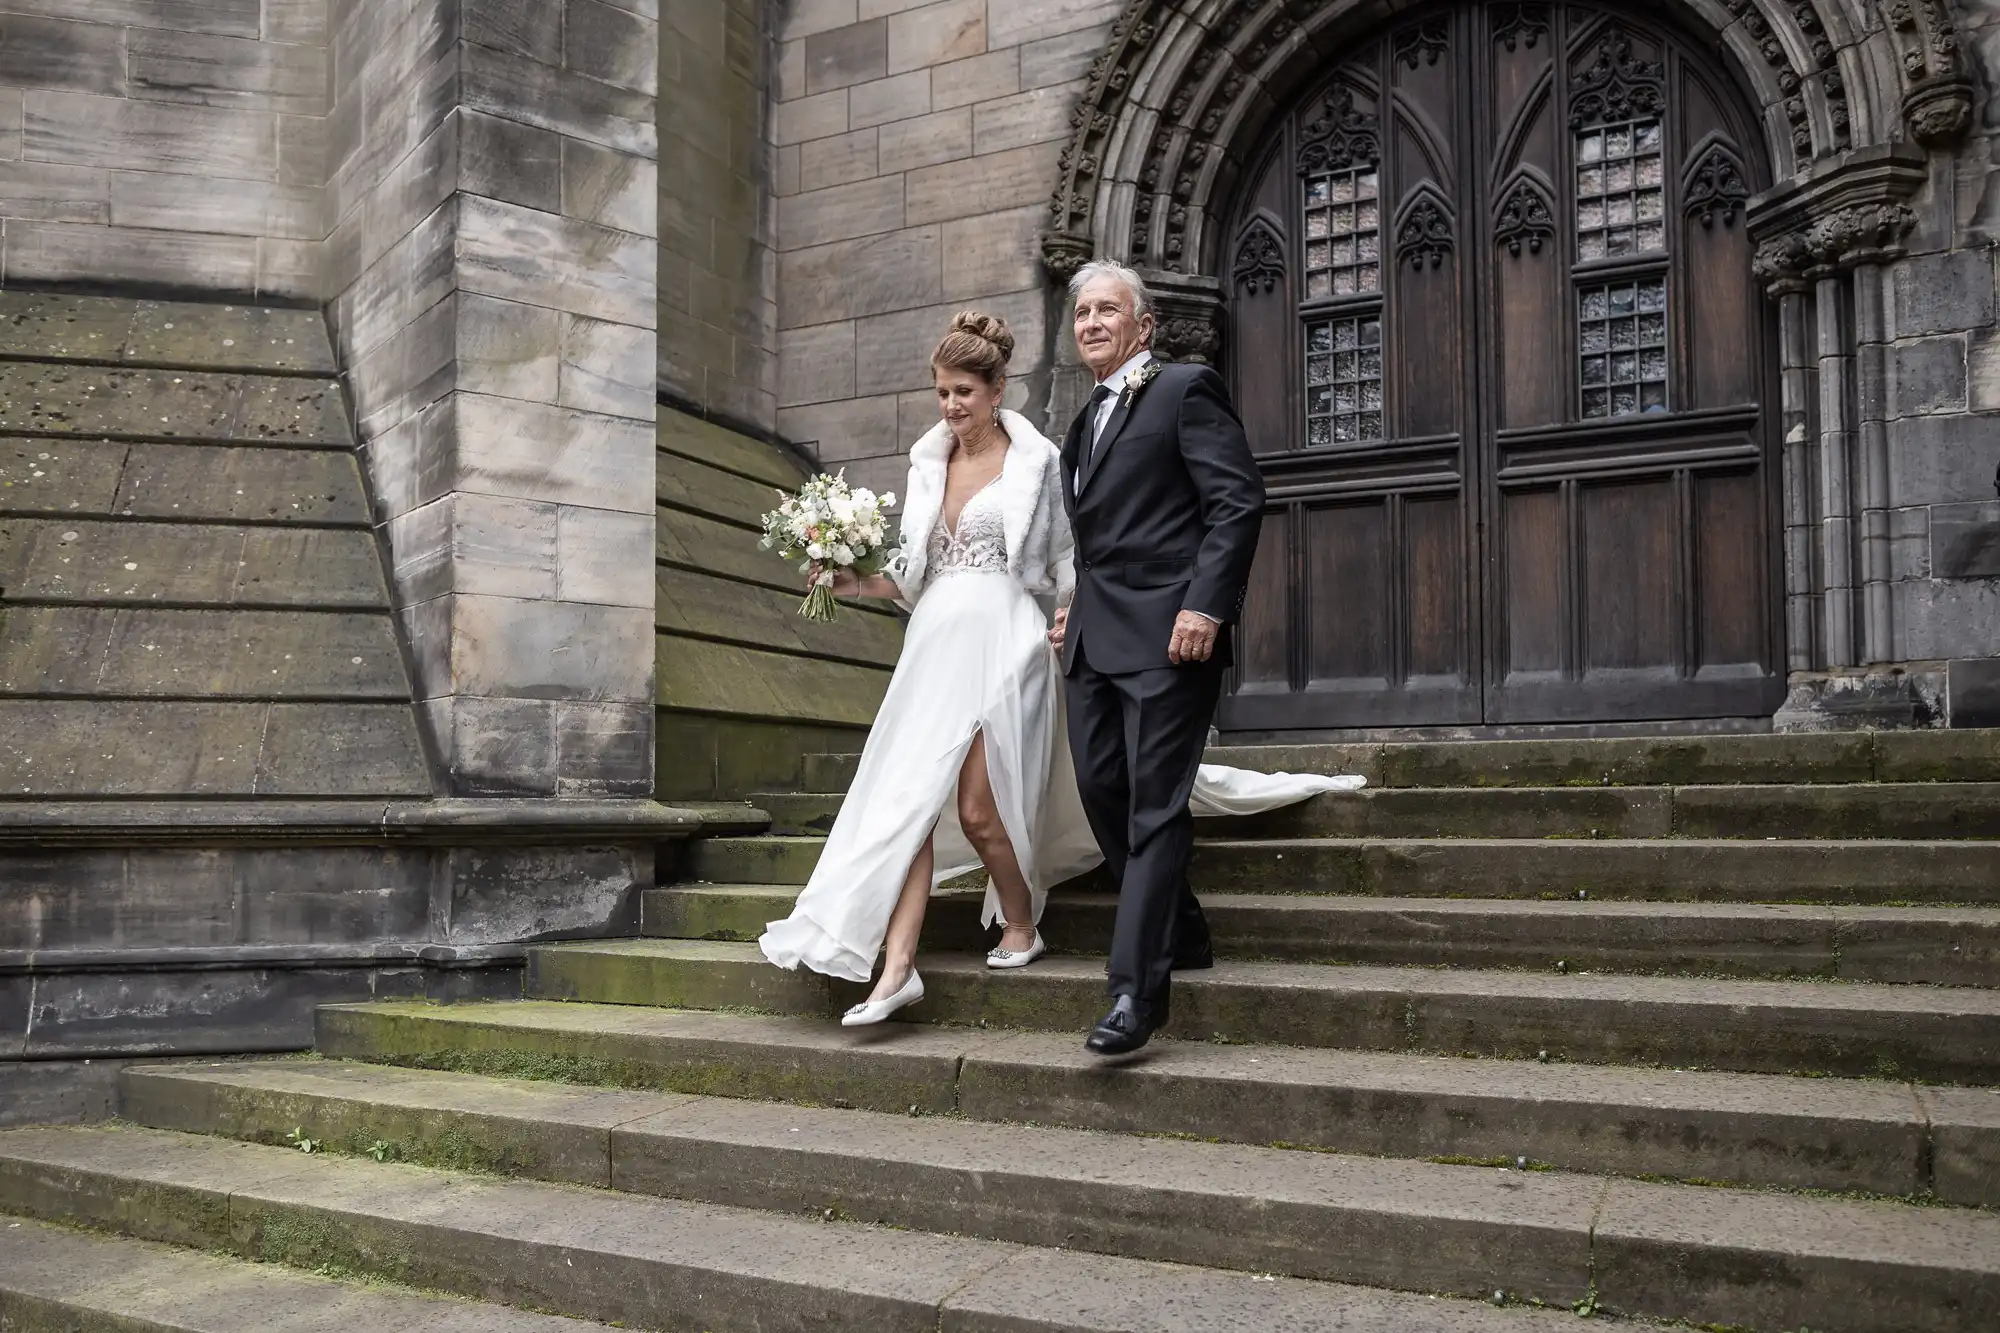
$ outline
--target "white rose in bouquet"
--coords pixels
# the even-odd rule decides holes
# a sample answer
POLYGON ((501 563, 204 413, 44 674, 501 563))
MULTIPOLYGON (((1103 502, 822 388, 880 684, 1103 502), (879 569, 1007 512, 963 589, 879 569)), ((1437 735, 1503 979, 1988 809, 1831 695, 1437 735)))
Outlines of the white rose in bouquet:
POLYGON ((830 590, 837 572, 851 571, 861 578, 883 573, 901 553, 884 540, 888 525, 885 511, 896 503, 892 492, 877 496, 866 488, 850 489, 842 474, 809 478, 797 495, 782 495, 779 507, 763 516, 763 546, 789 561, 798 561, 811 586, 799 613, 813 620, 832 621, 838 606, 830 590))

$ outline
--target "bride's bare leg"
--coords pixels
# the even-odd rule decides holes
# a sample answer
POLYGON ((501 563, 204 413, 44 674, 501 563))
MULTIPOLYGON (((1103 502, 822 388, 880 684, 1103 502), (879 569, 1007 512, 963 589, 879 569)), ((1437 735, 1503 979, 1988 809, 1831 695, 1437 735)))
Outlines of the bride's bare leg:
POLYGON ((1023 953, 1034 945, 1032 896, 1009 836, 998 811, 987 765, 984 733, 975 734, 958 780, 958 813, 962 831, 984 865, 994 885, 1005 921, 1011 924, 1004 930, 999 948, 1023 953))
POLYGON ((890 920, 885 937, 883 970, 870 1000, 887 999, 904 985, 914 967, 914 961, 931 891, 934 862, 934 842, 928 836, 913 861, 890 920))

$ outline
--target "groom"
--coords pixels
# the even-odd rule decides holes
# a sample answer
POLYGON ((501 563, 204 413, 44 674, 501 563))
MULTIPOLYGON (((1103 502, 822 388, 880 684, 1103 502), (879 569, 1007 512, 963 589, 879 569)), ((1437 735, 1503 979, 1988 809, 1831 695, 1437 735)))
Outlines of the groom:
POLYGON ((1131 269, 1100 261, 1081 268, 1070 285, 1076 344, 1098 387, 1067 433, 1062 452, 1063 494, 1076 536, 1076 592, 1067 614, 1059 614, 1050 639, 1062 650, 1072 752, 1087 818, 1121 892, 1108 971, 1113 1007, 1091 1032, 1085 1046, 1101 1056, 1137 1051, 1168 1018, 1172 970, 1211 965, 1207 926, 1187 880, 1193 837, 1188 802, 1229 658, 1229 626, 1239 615, 1258 538, 1266 493, 1220 376, 1207 366, 1159 363, 1148 352, 1155 322, 1143 281, 1131 269))

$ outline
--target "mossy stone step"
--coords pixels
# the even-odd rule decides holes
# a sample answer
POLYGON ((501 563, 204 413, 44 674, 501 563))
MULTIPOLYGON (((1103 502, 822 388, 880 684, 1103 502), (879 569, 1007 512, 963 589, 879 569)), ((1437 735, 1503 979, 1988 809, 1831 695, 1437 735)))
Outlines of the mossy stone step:
MULTIPOLYGON (((1202 903, 1220 957, 1305 962, 1821 979, 2000 987, 2000 909, 1366 898, 1216 894, 1202 903)), ((769 922, 788 916, 798 891, 794 886, 687 884, 643 893, 641 934, 664 939, 755 941, 769 922)), ((1109 949, 1118 899, 1109 893, 1066 893, 1053 896, 1041 925, 1052 951, 1101 956, 1109 949)), ((982 926, 983 891, 956 891, 934 896, 925 924, 922 947, 932 952, 979 952, 995 945, 998 931, 982 926)))
POLYGON ((386 1288, 116 1236, 0 1217, 0 1325, 13 1333, 325 1333, 609 1333, 609 1326, 434 1294, 386 1288))
MULTIPOLYGON (((1557 1316, 1303 1282, 1261 1283, 1250 1277, 1058 1250, 550 1184, 451 1173, 147 1129, 28 1129, 0 1133, 0 1210, 310 1269, 331 1265, 350 1274, 636 1328, 692 1328, 717 1333, 794 1333, 841 1327, 881 1333, 1107 1333, 1137 1327, 1180 1333, 1223 1327, 1303 1333, 1349 1325, 1390 1333, 1553 1333, 1557 1316)), ((1926 1262, 1920 1247, 1885 1256, 1899 1276, 1915 1277, 1907 1261, 1926 1262)))
MULTIPOLYGON (((823 1019, 534 1001, 446 1007, 400 1002, 329 1006, 318 1012, 318 1047, 327 1056, 420 1069, 537 1077, 586 1084, 995 1120, 1416 1158, 1500 1162, 1521 1158, 1574 1171, 1935 1197, 1947 1203, 1992 1206, 2000 1197, 2000 1091, 1877 1081, 1689 1072, 1160 1039, 1144 1060, 1110 1065, 1085 1053, 1074 1033, 1002 1032, 911 1024, 884 1030, 845 1030, 823 1019)), ((350 1121, 331 1115, 318 1123, 330 1142, 371 1144, 350 1121)), ((497 1131, 480 1139, 502 1152, 514 1139, 497 1131)), ((501 1112, 511 1103, 496 1096, 481 1108, 501 1112)))
MULTIPOLYGON (((1328 794, 1253 816, 1200 819, 1198 828, 1205 837, 1325 837, 1634 838, 1993 839, 2000 838, 2000 783, 1951 783, 1568 788, 1379 788, 1328 794)), ((759 793, 749 798, 773 814, 775 833, 807 835, 829 833, 845 797, 835 793, 759 793)))
MULTIPOLYGON (((1852 1323, 1857 1312, 1788 1291, 1795 1273, 1839 1265, 1864 1230, 1895 1279, 1862 1313, 1877 1325, 1896 1307, 1929 1321, 1945 1295, 2000 1286, 2000 1218, 1972 1212, 1623 1182, 1558 1172, 1535 1173, 1268 1148, 695 1097, 628 1094, 389 1070, 292 1064, 136 1072, 126 1077, 129 1114, 146 1124, 278 1144, 327 1124, 417 1160, 451 1155, 497 1131, 515 1143, 545 1142, 551 1151, 518 1159, 531 1173, 545 1163, 569 1177, 569 1150, 587 1148, 595 1183, 627 1193, 794 1215, 823 1209, 830 1198, 843 1216, 897 1228, 1409 1290, 1510 1293, 1516 1298, 1560 1305, 1587 1295, 1600 1246, 1630 1281, 1710 1313, 1734 1276, 1738 1301, 1797 1319, 1852 1323), (1685 1208, 1709 1224, 1732 1218, 1717 1237, 1666 1247, 1685 1208), (1739 1260, 1746 1249, 1761 1260, 1763 1276, 1743 1284, 1739 1260), (1607 1234, 1594 1225, 1600 1212, 1621 1219, 1607 1234)), ((1598 1283, 1599 1300, 1616 1308, 1629 1298, 1598 1283)))
POLYGON ((334 375, 339 368, 321 311, 241 304, 163 301, 31 291, 0 291, 0 357, 27 357, 93 363, 334 375))
MULTIPOLYGON (((2000 1082, 2000 991, 1859 983, 1725 980, 1221 961, 1211 970, 1175 978, 1170 1036, 1271 1044, 1787 1073, 1909 1078, 1978 1085, 2000 1082)), ((532 998, 709 1009, 737 1008, 831 1018, 861 998, 866 987, 772 967, 753 944, 635 939, 529 948, 526 990, 532 998)), ((1089 957, 1049 957, 1020 972, 993 972, 975 954, 920 957, 927 998, 903 1012, 911 1021, 1084 1033, 1107 1007, 1103 962, 1089 957)))
MULTIPOLYGON (((1390 897, 1539 898, 1771 903, 2000 905, 2000 843, 1975 841, 1463 839, 1234 839, 1205 837, 1198 826, 1191 876, 1196 893, 1299 893, 1390 897)), ((708 839, 691 847, 685 878, 717 884, 806 884, 824 844, 820 836, 708 839)), ((1070 887, 1106 889, 1101 874, 1093 871, 1070 887)))
MULTIPOLYGON (((2000 781, 2000 728, 1771 735, 1362 743, 1213 747, 1208 761, 1255 770, 1361 775, 1375 787, 1552 787, 1810 784, 1928 781, 2000 781)), ((851 785, 857 754, 809 756, 803 775, 807 791, 844 791, 851 785)))

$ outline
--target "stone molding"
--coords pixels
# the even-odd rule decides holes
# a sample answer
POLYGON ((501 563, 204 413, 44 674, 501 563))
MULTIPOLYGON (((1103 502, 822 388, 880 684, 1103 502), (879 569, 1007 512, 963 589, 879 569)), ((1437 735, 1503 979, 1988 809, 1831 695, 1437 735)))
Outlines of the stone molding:
POLYGON ((1173 360, 1213 365, 1222 346, 1224 292, 1222 284, 1213 278, 1153 272, 1146 275, 1157 315, 1153 349, 1159 355, 1173 360))
MULTIPOLYGON (((1387 0, 1132 0, 1112 25, 1071 120, 1071 139, 1061 156, 1042 248, 1047 270, 1063 281, 1091 257, 1113 258, 1156 273, 1222 273, 1233 237, 1217 236, 1217 210, 1240 170, 1242 145, 1253 141, 1314 76, 1347 51, 1358 28, 1396 22, 1398 6, 1387 0)), ((1923 83, 1906 91, 1904 111, 1922 133, 1876 107, 1895 96, 1893 68, 1908 69, 1878 17, 1858 0, 1690 0, 1675 8, 1714 32, 1767 112, 1772 158, 1797 179, 1810 175, 1814 165, 1910 132, 1926 143, 1953 132, 1958 96, 1949 80, 1962 77, 1955 30, 1943 0, 1913 0, 1914 20, 1924 38, 1923 83)), ((1502 9, 1496 42, 1539 42, 1547 31, 1547 6, 1525 4, 1502 9)), ((1420 23, 1399 34, 1401 59, 1427 59, 1431 46, 1420 23)))
POLYGON ((1774 295, 1801 288, 1804 283, 1867 263, 1894 257, 1917 218, 1907 202, 1929 178, 1923 155, 1902 145, 1856 151, 1842 161, 1826 164, 1803 180, 1789 183, 1750 201, 1747 212, 1750 235, 1759 243, 1752 268, 1774 295))
POLYGON ((1975 87, 1965 67, 1960 37, 1945 0, 1887 0, 1881 7, 1883 18, 1899 49, 1904 91, 1900 110, 1911 138, 1928 148, 1949 148, 1961 140, 1971 125, 1975 87))

